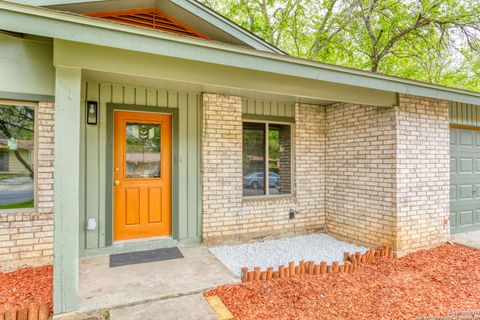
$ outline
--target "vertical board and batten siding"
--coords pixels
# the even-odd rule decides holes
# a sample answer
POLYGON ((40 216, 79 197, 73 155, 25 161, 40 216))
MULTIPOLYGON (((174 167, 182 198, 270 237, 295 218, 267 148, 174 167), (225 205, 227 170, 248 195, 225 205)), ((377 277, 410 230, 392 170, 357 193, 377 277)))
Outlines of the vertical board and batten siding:
POLYGON ((471 126, 480 127, 480 105, 474 105, 456 102, 450 102, 449 107, 450 105, 450 124, 459 125, 471 126))
POLYGON ((242 103, 242 113, 245 114, 261 116, 281 117, 294 118, 294 104, 286 102, 278 102, 263 100, 243 98, 242 103))
POLYGON ((178 206, 179 217, 178 236, 179 240, 199 240, 201 227, 200 184, 200 156, 201 98, 200 93, 184 92, 101 83, 89 81, 82 84, 82 92, 81 147, 81 197, 80 208, 81 212, 80 221, 81 230, 80 235, 80 249, 87 249, 103 248, 107 245, 106 232, 107 211, 105 213, 106 197, 107 121, 107 104, 109 103, 178 109, 179 126, 178 131, 179 150, 178 177, 179 190, 178 195, 179 199, 178 206), (99 101, 99 117, 97 125, 87 125, 85 119, 86 112, 85 107, 88 100, 99 101), (88 218, 95 218, 97 222, 97 231, 86 231, 84 227, 88 218))
MULTIPOLYGON (((166 90, 87 81, 82 83, 81 140, 81 168, 80 235, 80 250, 103 248, 108 245, 106 225, 107 220, 106 203, 106 183, 107 137, 107 104, 109 103, 178 109, 179 126, 178 130, 179 172, 178 212, 179 216, 178 231, 178 240, 190 240, 199 241, 201 233, 200 161, 201 131, 201 93, 182 92, 173 90, 166 90), (88 100, 99 101, 99 117, 97 125, 87 125, 85 117, 86 113, 86 104, 88 100), (97 219, 97 231, 86 231, 86 221, 90 218, 97 219)), ((243 103, 243 113, 261 116, 284 117, 294 117, 294 103, 289 103, 250 99, 244 98, 243 103)))

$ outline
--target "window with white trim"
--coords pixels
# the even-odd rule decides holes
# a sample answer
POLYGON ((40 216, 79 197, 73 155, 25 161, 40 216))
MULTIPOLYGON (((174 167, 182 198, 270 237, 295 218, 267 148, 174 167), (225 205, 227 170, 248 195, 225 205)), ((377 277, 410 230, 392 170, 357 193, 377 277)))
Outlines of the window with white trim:
POLYGON ((273 195, 283 195, 292 193, 292 188, 291 184, 292 176, 291 125, 287 124, 266 122, 255 122, 247 121, 243 123, 243 152, 242 156, 243 176, 243 196, 247 197, 273 195))

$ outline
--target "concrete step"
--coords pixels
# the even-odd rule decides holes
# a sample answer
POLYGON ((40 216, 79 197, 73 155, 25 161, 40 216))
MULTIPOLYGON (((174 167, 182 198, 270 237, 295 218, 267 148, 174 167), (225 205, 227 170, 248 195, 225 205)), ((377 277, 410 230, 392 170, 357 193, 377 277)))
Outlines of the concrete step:
POLYGON ((217 320, 216 314, 207 302, 201 293, 177 297, 128 307, 115 309, 110 312, 110 320, 153 320, 157 319, 166 320, 217 320))

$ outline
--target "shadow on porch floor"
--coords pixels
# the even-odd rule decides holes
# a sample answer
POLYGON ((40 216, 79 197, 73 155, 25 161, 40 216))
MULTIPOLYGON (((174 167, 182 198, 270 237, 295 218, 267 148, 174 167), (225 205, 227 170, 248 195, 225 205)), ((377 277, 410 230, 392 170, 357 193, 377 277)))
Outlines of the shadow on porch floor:
POLYGON ((202 245, 179 246, 184 258, 180 259, 110 268, 108 255, 82 258, 80 262, 79 289, 79 312, 83 313, 117 308, 152 301, 199 292, 223 284, 239 282, 239 279, 235 276, 202 245))

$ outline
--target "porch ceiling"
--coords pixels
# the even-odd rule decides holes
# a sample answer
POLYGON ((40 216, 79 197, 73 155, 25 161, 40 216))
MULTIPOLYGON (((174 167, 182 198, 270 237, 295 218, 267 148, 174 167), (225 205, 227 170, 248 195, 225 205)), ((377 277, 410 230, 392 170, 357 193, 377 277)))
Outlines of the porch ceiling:
POLYGON ((173 90, 189 92, 212 92, 229 95, 234 95, 256 99, 260 99, 281 102, 294 102, 319 105, 328 105, 339 101, 319 99, 314 99, 302 98, 297 96, 265 93, 253 90, 244 90, 236 88, 228 88, 220 86, 187 82, 169 80, 157 78, 135 76, 108 72, 102 72, 90 70, 82 70, 82 79, 85 81, 93 81, 103 83, 121 84, 126 85, 138 86, 148 88, 159 88, 169 90, 173 90))

